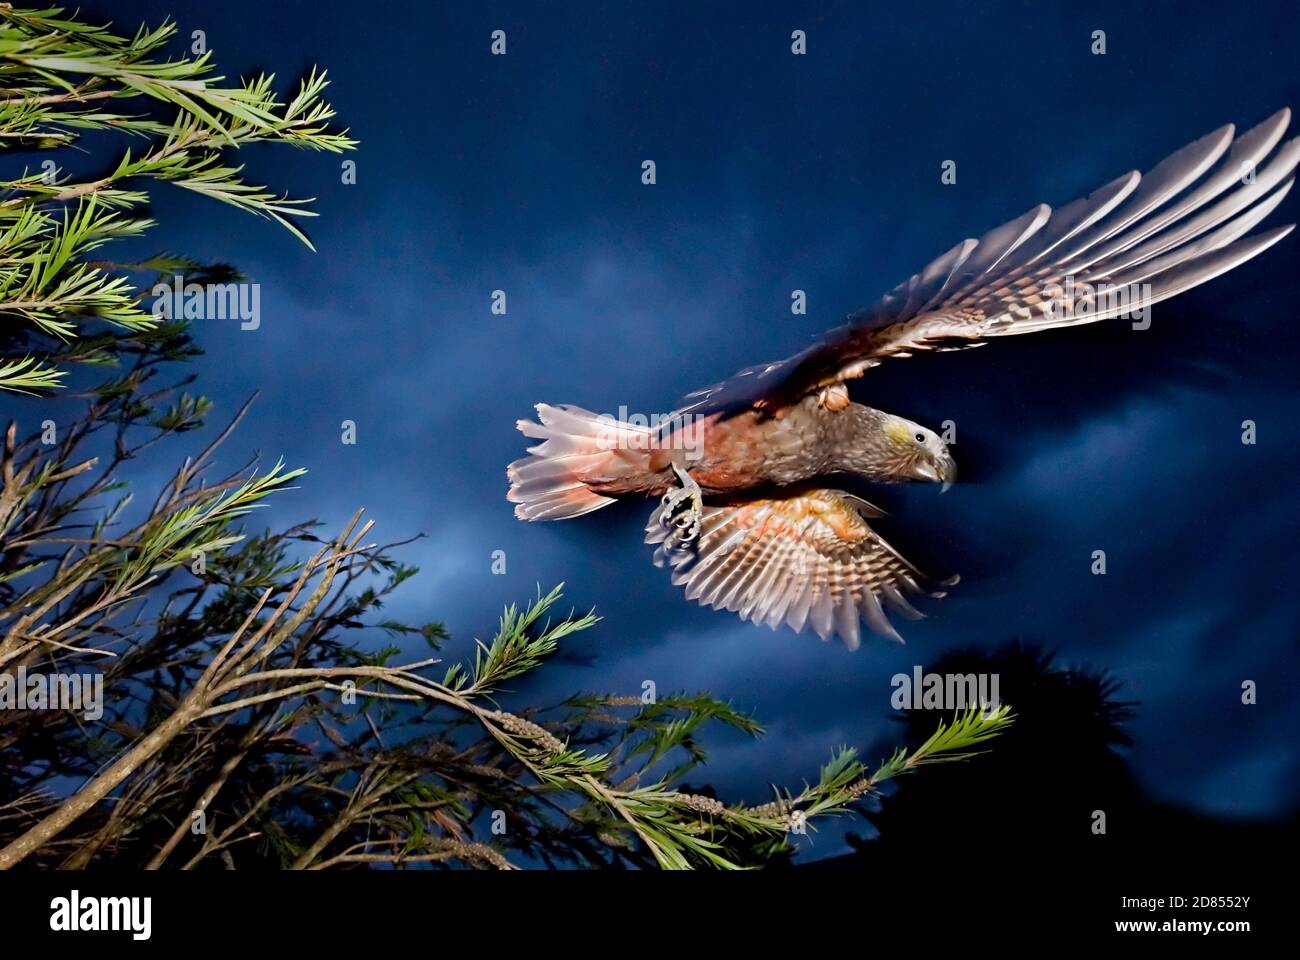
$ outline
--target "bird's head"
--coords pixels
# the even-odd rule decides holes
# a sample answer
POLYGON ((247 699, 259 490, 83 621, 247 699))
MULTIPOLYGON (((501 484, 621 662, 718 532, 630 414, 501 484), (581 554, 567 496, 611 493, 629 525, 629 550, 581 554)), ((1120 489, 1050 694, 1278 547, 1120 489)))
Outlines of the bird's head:
POLYGON ((956 479, 956 464, 942 438, 933 431, 912 421, 886 413, 878 424, 877 450, 882 458, 882 463, 886 477, 897 481, 916 480, 942 483, 945 492, 956 479))

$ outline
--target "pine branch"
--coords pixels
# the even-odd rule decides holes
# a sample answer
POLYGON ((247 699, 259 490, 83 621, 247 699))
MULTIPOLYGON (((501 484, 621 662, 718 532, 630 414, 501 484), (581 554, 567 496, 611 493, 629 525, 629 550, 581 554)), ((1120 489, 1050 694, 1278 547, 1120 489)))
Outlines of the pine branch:
MULTIPOLYGON (((275 90, 273 75, 260 75, 229 86, 214 71, 210 55, 161 60, 160 54, 177 32, 171 21, 125 39, 102 27, 64 18, 60 10, 24 10, 0 3, 0 151, 10 148, 49 150, 78 149, 78 141, 86 132, 103 131, 125 135, 134 140, 105 176, 74 183, 56 163, 0 182, 0 322, 65 344, 85 335, 89 324, 100 320, 126 333, 153 330, 160 321, 144 310, 127 270, 90 265, 85 255, 109 241, 140 235, 155 225, 143 212, 150 200, 149 181, 164 182, 276 222, 314 250, 297 219, 314 216, 311 198, 292 198, 243 179, 243 166, 225 162, 225 152, 253 143, 269 142, 334 153, 354 149, 357 141, 331 126, 335 113, 323 96, 328 83, 326 72, 313 69, 286 101, 275 90), (145 112, 150 100, 171 115, 158 120, 145 112)), ((29 346, 22 357, 0 357, 0 389, 37 393, 62 387, 67 372, 58 362, 104 362, 112 350, 86 354, 29 346)))

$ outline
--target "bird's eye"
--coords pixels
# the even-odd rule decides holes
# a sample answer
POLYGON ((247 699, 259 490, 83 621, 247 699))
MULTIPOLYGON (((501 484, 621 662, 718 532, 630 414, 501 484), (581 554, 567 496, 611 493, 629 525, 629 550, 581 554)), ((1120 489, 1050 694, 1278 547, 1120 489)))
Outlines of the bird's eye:
POLYGON ((925 438, 923 434, 919 433, 915 435, 915 440, 920 444, 924 444, 925 438))

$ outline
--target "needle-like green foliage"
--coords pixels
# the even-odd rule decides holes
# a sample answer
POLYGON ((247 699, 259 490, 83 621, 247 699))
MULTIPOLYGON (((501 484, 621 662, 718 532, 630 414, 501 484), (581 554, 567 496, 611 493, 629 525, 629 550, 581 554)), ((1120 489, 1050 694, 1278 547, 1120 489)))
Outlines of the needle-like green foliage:
POLYGON ((163 51, 177 30, 170 22, 126 36, 64 16, 61 9, 25 10, 0 2, 0 151, 32 150, 52 153, 38 168, 0 171, 0 334, 13 334, 17 326, 29 334, 26 353, 0 357, 0 390, 34 393, 62 386, 70 362, 102 362, 112 354, 79 352, 72 343, 94 322, 128 334, 154 328, 160 322, 144 309, 126 266, 92 262, 86 256, 109 241, 140 235, 155 224, 143 212, 150 199, 149 182, 166 182, 277 222, 310 247, 297 219, 314 216, 309 199, 292 199, 244 179, 243 166, 226 160, 230 152, 251 143, 271 142, 330 152, 350 151, 357 142, 330 125, 335 113, 321 95, 328 84, 325 73, 313 70, 286 101, 276 91, 273 76, 261 75, 233 84, 215 73, 209 52, 196 57, 166 58, 163 51), (62 164, 87 135, 95 135, 95 153, 103 153, 104 137, 124 140, 115 160, 98 175, 78 180, 62 164))

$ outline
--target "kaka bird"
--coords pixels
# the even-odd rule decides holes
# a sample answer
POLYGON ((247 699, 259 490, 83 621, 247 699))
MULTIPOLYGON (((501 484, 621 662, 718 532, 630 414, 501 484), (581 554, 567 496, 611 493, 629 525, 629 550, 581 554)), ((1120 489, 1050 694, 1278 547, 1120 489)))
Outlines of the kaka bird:
POLYGON ((1227 124, 1176 152, 1144 175, 1133 170, 1055 211, 1044 203, 979 238, 961 241, 879 301, 798 354, 781 361, 747 368, 725 382, 694 392, 657 425, 619 420, 571 406, 536 405, 540 422, 518 421, 522 434, 543 441, 508 467, 509 498, 521 520, 553 520, 581 516, 625 497, 662 496, 645 530, 657 565, 667 567, 688 598, 770 627, 811 628, 825 640, 837 633, 850 648, 858 647, 862 621, 879 634, 901 641, 884 611, 920 618, 908 595, 940 596, 957 578, 935 583, 902 557, 866 522, 883 514, 863 499, 816 481, 830 474, 855 474, 871 482, 954 482, 956 464, 937 433, 899 416, 851 401, 845 384, 888 358, 980 346, 992 339, 1132 315, 1247 262, 1290 233, 1294 224, 1245 235, 1278 205, 1291 187, 1300 153, 1300 136, 1277 148, 1291 116, 1286 108, 1238 138, 1227 124))

